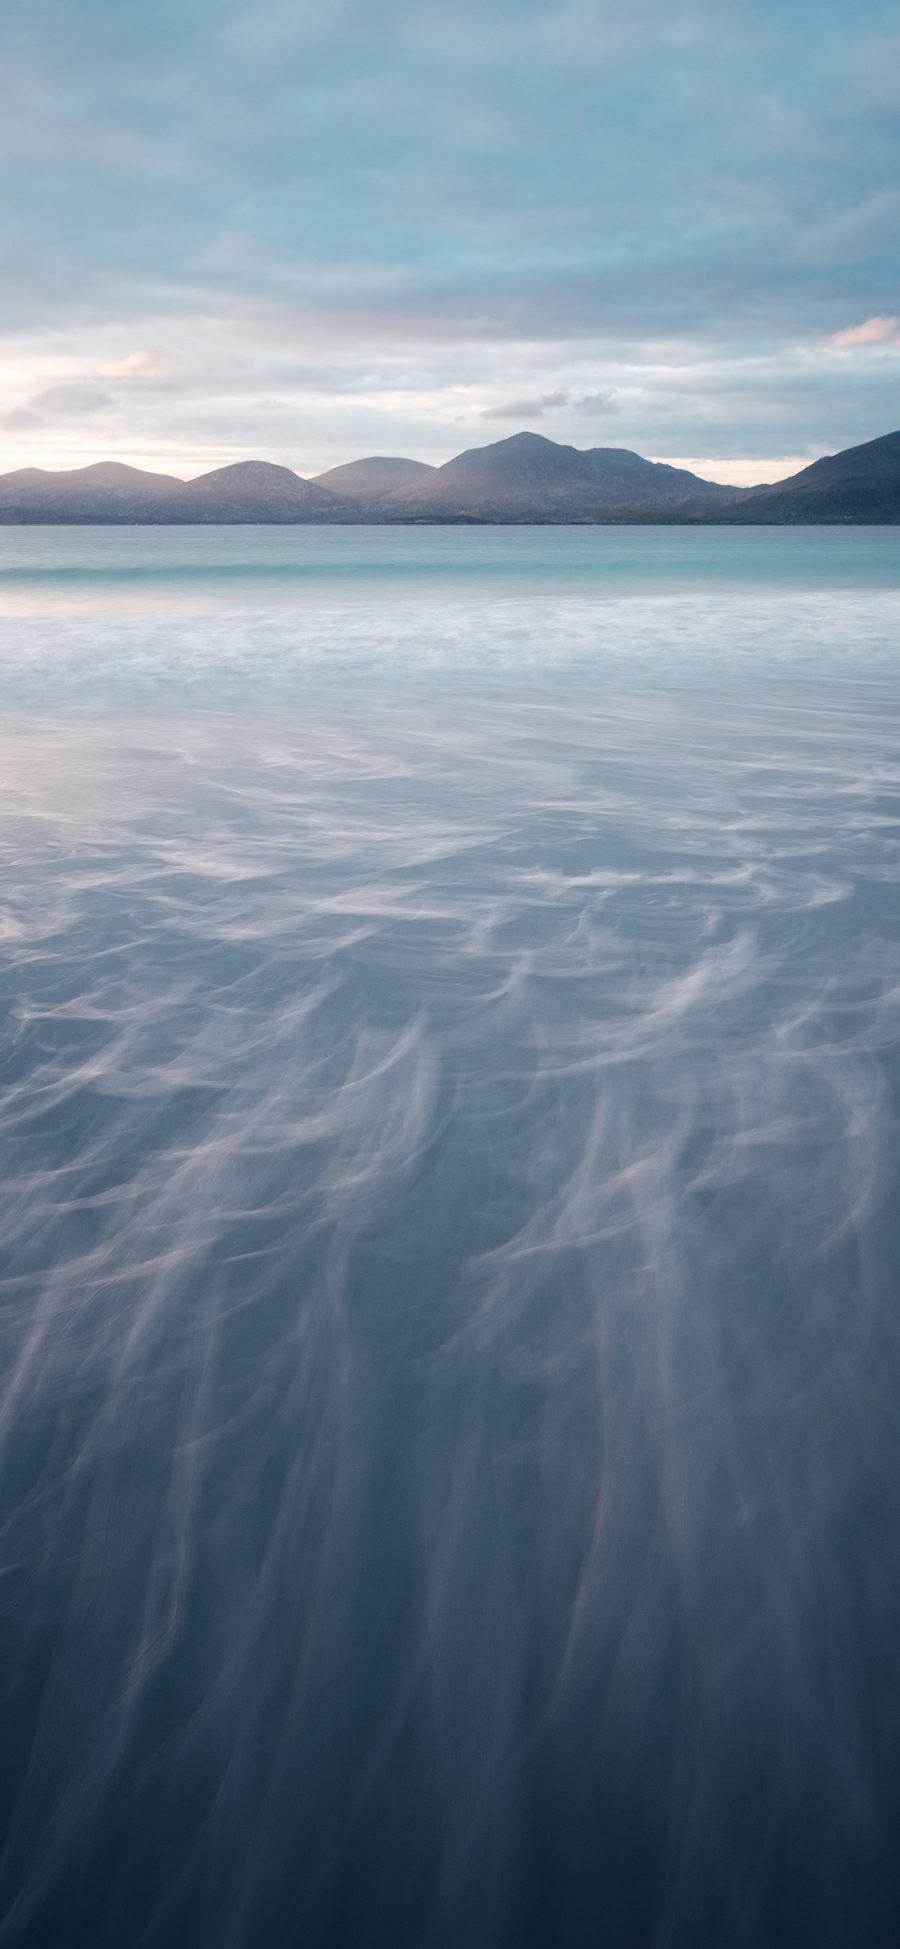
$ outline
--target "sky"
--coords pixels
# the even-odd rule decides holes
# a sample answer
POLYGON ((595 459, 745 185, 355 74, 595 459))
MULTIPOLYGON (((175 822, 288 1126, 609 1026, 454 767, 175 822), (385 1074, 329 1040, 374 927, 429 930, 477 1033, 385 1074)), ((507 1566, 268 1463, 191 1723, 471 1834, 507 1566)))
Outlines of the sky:
POLYGON ((284 463, 307 475, 369 452, 440 460, 527 427, 578 446, 624 446, 740 483, 783 476, 815 457, 900 426, 900 21, 893 0, 753 0, 276 0, 4 0, 0 24, 0 467, 65 467, 110 457, 185 475, 251 456, 284 463))

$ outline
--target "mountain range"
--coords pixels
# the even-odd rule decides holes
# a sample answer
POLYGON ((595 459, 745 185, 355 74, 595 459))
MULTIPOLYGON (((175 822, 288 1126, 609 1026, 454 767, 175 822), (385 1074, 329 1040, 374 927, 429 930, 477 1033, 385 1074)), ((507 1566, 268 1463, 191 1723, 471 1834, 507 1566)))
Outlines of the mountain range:
POLYGON ((900 431, 816 461, 787 480, 742 491, 619 448, 576 449, 527 431, 465 452, 439 467, 395 456, 360 459, 308 480, 286 467, 260 461, 238 462, 187 481, 109 461, 58 473, 30 467, 0 476, 0 524, 285 524, 378 522, 594 523, 645 522, 756 524, 900 523, 900 431))

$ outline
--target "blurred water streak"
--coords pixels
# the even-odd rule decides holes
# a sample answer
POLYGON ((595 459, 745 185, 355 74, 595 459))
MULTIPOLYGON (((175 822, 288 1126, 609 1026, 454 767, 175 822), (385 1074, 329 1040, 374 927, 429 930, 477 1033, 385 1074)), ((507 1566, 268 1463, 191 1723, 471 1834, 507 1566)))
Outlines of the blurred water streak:
POLYGON ((444 607, 405 636, 387 606, 302 619, 19 621, 4 633, 8 707, 0 753, 0 981, 3 1001, 0 1670, 4 1691, 0 1942, 352 1949, 686 1949, 891 1944, 898 1936, 900 1501, 897 1184, 900 699, 890 657, 890 594, 783 599, 767 591, 738 603, 735 626, 763 644, 763 665, 735 651, 718 597, 661 606, 654 654, 638 598, 616 621, 570 604, 515 610, 527 674, 481 678, 504 635, 496 604, 444 607))

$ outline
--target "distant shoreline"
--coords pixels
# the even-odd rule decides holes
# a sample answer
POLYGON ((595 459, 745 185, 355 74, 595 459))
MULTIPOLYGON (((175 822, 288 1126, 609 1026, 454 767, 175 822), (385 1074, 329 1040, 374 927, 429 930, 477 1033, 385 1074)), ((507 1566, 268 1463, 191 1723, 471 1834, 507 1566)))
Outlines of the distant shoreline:
POLYGON ((420 517, 331 515, 325 518, 238 517, 196 518, 177 521, 129 517, 72 515, 43 518, 9 516, 0 510, 0 529, 103 528, 115 529, 142 528, 158 531, 209 530, 223 527, 317 529, 330 527, 394 529, 499 528, 569 528, 648 527, 745 529, 802 528, 900 528, 900 514, 869 517, 813 515, 763 519, 737 516, 639 513, 590 517, 557 516, 479 516, 473 515, 420 517))

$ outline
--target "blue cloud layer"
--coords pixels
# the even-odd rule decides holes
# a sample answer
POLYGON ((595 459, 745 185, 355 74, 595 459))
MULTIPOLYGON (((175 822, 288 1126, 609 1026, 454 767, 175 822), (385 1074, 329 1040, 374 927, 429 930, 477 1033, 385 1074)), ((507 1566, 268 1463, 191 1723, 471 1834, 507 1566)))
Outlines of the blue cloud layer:
POLYGON ((391 430, 393 444, 441 455, 454 449, 453 427, 473 427, 519 400, 567 436, 597 441, 605 401, 623 441, 681 454, 801 453, 881 431, 896 423, 897 345, 889 336, 834 349, 827 340, 871 318, 898 314, 900 30, 883 0, 800 5, 587 0, 493 0, 489 8, 406 0, 159 1, 151 11, 99 0, 6 0, 1 33, 0 165, 15 191, 2 208, 3 337, 5 434, 37 451, 43 438, 106 449, 133 430, 175 454, 294 450, 299 431, 324 462, 391 430))

